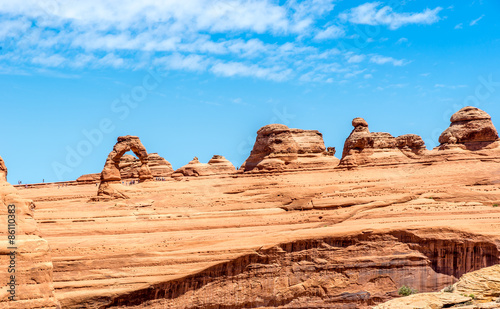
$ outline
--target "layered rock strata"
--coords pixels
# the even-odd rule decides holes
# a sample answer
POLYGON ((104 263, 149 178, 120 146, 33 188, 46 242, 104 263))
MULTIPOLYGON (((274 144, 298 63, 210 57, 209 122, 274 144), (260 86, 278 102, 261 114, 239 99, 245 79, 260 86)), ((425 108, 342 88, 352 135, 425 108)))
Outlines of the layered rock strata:
POLYGON ((240 171, 246 172, 253 171, 267 171, 291 169, 324 168, 329 168, 334 167, 339 163, 338 159, 334 157, 334 148, 325 148, 322 134, 316 130, 291 129, 284 125, 280 124, 271 124, 263 127, 257 131, 257 136, 256 141, 250 155, 240 168, 240 171))
POLYGON ((344 146, 340 166, 352 167, 370 164, 382 164, 408 162, 423 156, 426 152, 425 144, 420 136, 412 134, 408 134, 395 137, 388 133, 382 132, 370 132, 366 121, 362 118, 355 118, 352 122, 354 129, 346 140, 344 146))
MULTIPOLYGON (((21 198, 14 187, 5 181, 4 177, 0 177, 0 232, 0 282, 0 308, 58 308, 58 303, 54 296, 54 289, 52 275, 53 268, 50 251, 47 241, 41 237, 38 227, 33 217, 35 206, 31 200, 21 198)), ((0 167, 2 173, 8 173, 3 161, 0 157, 0 167)))

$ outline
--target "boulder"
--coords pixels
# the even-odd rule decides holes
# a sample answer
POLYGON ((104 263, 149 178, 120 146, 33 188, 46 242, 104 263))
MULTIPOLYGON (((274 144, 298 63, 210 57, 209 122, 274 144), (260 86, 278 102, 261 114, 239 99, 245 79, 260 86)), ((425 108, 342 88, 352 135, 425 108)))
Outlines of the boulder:
POLYGON ((481 149, 498 140, 498 133, 492 122, 489 114, 475 107, 468 106, 461 109, 450 117, 451 125, 439 136, 440 149, 446 149, 454 145, 464 149, 475 150, 481 149))
POLYGON ((268 171, 275 170, 335 167, 338 163, 338 159, 333 156, 335 150, 332 148, 326 149, 324 143, 322 134, 316 130, 291 129, 284 125, 280 124, 271 124, 263 127, 257 131, 257 136, 256 141, 250 155, 240 168, 240 171, 246 172, 253 171, 268 171))

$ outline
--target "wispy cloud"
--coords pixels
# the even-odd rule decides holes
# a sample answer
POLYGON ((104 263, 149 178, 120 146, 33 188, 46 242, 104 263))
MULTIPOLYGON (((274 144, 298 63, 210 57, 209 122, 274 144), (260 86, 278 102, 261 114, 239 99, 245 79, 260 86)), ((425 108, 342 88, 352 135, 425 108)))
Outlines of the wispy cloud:
POLYGON ((469 25, 472 26, 476 25, 485 15, 484 14, 482 15, 478 18, 476 19, 471 21, 469 25))
POLYGON ((380 2, 372 2, 370 3, 366 3, 352 9, 345 13, 341 14, 341 18, 355 24, 378 25, 387 25, 390 29, 394 30, 409 24, 432 24, 438 22, 441 18, 437 15, 442 9, 440 6, 433 9, 426 9, 422 12, 418 13, 400 13, 394 12, 390 6, 385 6, 381 7, 382 3, 380 2))
MULTIPOLYGON (((268 0, 172 0, 168 1, 146 0, 139 1, 123 0, 117 6, 115 0, 94 0, 80 1, 72 0, 53 2, 54 6, 41 7, 42 2, 31 0, 16 2, 0 0, 0 38, 3 42, 0 57, 0 66, 51 70, 62 69, 105 68, 138 69, 153 65, 164 70, 183 70, 191 72, 210 72, 218 76, 233 77, 251 77, 282 82, 291 78, 314 82, 347 82, 344 78, 370 78, 372 74, 363 74, 367 69, 372 72, 370 66, 389 64, 402 67, 412 61, 380 55, 384 52, 363 51, 355 48, 341 47, 339 42, 345 40, 360 40, 360 35, 351 31, 358 26, 343 22, 388 25, 392 30, 407 24, 429 24, 437 21, 440 8, 419 13, 397 13, 377 2, 356 7, 336 18, 334 0, 310 0, 281 2, 268 0)), ((381 44, 386 38, 377 39, 368 37, 363 39, 374 44, 381 44)), ((407 38, 402 38, 397 42, 402 43, 407 38)))
POLYGON ((463 23, 461 23, 457 24, 454 28, 455 29, 462 29, 463 27, 463 23))
POLYGON ((325 29, 318 32, 314 38, 317 40, 334 39, 340 38, 345 36, 345 31, 340 27, 333 25, 325 29))
POLYGON ((382 65, 383 64, 391 64, 395 66, 402 66, 407 64, 410 63, 403 59, 395 59, 395 58, 378 55, 372 55, 370 59, 370 62, 382 65))

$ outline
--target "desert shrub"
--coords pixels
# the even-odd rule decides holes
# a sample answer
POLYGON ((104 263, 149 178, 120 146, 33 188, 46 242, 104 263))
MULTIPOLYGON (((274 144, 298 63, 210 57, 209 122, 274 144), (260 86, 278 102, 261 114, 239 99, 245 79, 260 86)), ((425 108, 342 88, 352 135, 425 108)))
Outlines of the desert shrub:
POLYGON ((443 289, 444 292, 451 293, 455 290, 454 289, 453 285, 450 285, 446 287, 443 289))
POLYGON ((405 285, 404 285, 398 290, 398 294, 402 296, 407 296, 418 293, 418 291, 417 290, 412 288, 405 285))

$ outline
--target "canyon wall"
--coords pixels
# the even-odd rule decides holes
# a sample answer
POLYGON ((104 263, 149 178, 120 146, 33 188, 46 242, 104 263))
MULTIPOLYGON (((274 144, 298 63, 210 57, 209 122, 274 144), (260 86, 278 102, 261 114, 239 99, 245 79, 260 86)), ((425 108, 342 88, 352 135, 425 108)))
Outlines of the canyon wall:
POLYGON ((220 308, 230 309, 262 307, 283 308, 365 308, 395 297, 398 288, 404 285, 410 286, 424 292, 440 289, 455 282, 462 274, 499 263, 500 253, 496 244, 482 237, 449 231, 441 238, 432 237, 433 231, 419 231, 420 235, 402 230, 379 234, 369 232, 345 237, 302 240, 258 250, 253 254, 242 256, 229 262, 216 265, 196 274, 160 284, 116 298, 110 306, 139 305, 149 308, 220 308))

